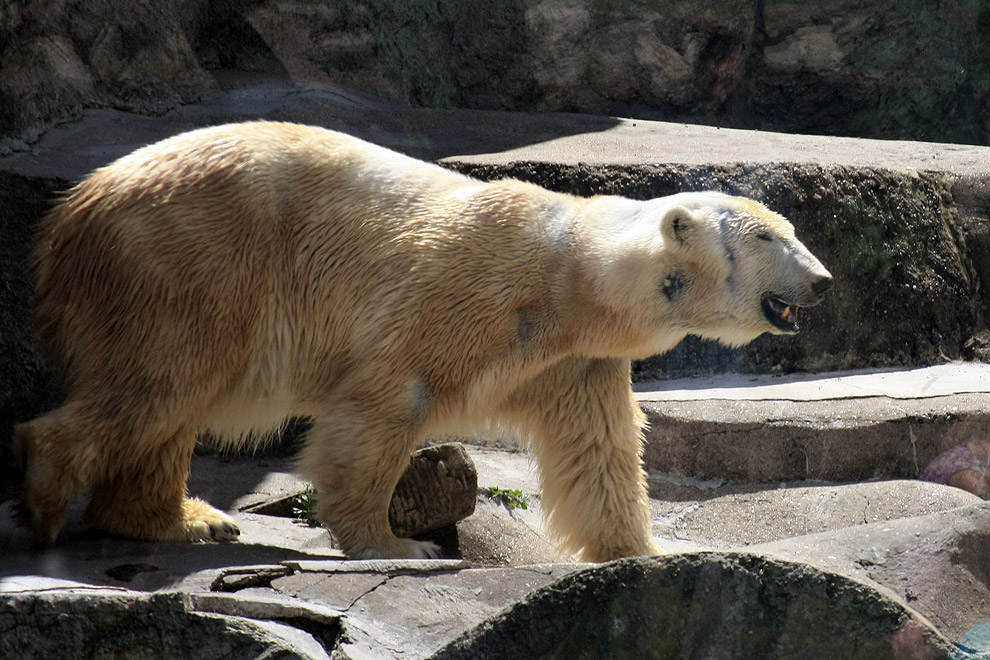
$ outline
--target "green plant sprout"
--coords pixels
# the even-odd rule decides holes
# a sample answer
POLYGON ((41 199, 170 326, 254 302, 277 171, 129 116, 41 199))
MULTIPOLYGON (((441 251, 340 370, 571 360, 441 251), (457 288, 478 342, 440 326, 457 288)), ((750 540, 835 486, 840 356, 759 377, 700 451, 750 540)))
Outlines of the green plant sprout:
POLYGON ((499 502, 511 510, 516 509, 528 509, 528 505, 522 491, 518 489, 509 489, 493 486, 487 489, 488 498, 499 502))
POLYGON ((316 501, 316 491, 312 484, 307 484, 305 490, 296 495, 292 501, 292 514, 297 519, 312 524, 317 524, 315 511, 316 501))

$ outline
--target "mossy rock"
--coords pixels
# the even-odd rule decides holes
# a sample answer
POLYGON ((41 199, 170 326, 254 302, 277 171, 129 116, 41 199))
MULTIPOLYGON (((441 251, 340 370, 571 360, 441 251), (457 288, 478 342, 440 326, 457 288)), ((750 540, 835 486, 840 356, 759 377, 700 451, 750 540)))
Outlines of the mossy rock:
POLYGON ((461 170, 484 179, 514 176, 552 189, 581 195, 614 194, 643 199, 692 190, 718 190, 757 199, 789 218, 803 242, 831 271, 837 282, 819 307, 802 311, 802 333, 792 337, 764 335, 746 347, 730 349, 691 337, 668 354, 637 363, 633 371, 638 379, 716 372, 822 371, 855 368, 932 364, 960 357, 963 344, 976 332, 979 317, 976 277, 958 221, 948 179, 944 175, 816 165, 642 166, 561 166, 544 163, 515 163, 504 166, 455 165, 461 170))

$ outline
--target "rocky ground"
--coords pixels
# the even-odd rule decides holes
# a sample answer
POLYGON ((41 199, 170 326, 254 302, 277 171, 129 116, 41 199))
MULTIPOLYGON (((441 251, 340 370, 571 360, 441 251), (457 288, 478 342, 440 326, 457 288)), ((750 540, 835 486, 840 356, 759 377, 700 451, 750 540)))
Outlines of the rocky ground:
MULTIPOLYGON (((958 489, 914 480, 926 463, 957 444, 990 440, 990 374, 985 364, 957 362, 921 369, 916 366, 979 351, 987 264, 989 151, 985 148, 788 136, 582 116, 420 110, 400 107, 330 87, 232 77, 203 101, 152 118, 103 109, 46 134, 29 149, 0 159, 0 185, 8 242, 0 246, 4 276, 0 416, 6 426, 44 403, 48 377, 31 350, 23 257, 33 224, 54 191, 94 167, 151 141, 194 126, 260 116, 322 124, 483 176, 514 173, 556 188, 646 195, 705 185, 751 193, 781 204, 838 277, 833 300, 814 312, 797 340, 774 338, 729 354, 696 345, 663 362, 638 366, 638 395, 653 424, 647 447, 655 534, 669 555, 589 567, 556 555, 541 529, 538 481, 527 459, 504 437, 469 446, 479 479, 474 513, 437 538, 454 558, 427 562, 352 562, 341 559, 324 530, 296 521, 285 498, 303 491, 284 456, 196 456, 191 491, 234 513, 243 531, 240 543, 221 545, 147 544, 108 538, 84 530, 76 512, 61 546, 39 554, 6 518, 0 528, 0 657, 279 657, 667 657, 980 658, 990 654, 990 510, 981 498, 958 489), (676 372, 700 360, 720 361, 686 380, 645 381, 651 374, 676 372), (520 491, 525 510, 488 499, 489 487, 520 491), (890 244, 896 251, 859 268, 854 259, 890 244), (712 369, 768 373, 699 378, 712 369), (795 369, 845 369, 837 374, 784 374, 795 369), (879 362, 886 370, 845 371, 879 362), (830 231, 830 213, 844 216, 830 231)), ((9 472, 1 484, 9 491, 17 476, 9 472)))
POLYGON ((479 484, 475 513, 438 535, 451 559, 430 561, 347 561, 334 548, 327 532, 294 517, 284 498, 305 492, 286 457, 196 456, 190 490, 233 513, 243 532, 238 544, 148 544, 111 538, 84 529, 77 510, 60 546, 40 553, 31 549, 25 533, 6 521, 0 527, 0 657, 103 657, 155 648, 155 657, 255 657, 265 648, 276 657, 323 658, 703 657, 708 658, 789 657, 799 649, 803 658, 983 658, 990 650, 990 505, 959 488, 909 479, 859 479, 866 463, 877 476, 897 474, 904 454, 920 461, 954 442, 990 437, 990 367, 963 363, 897 373, 879 372, 713 384, 697 379, 668 383, 662 391, 641 386, 639 395, 657 434, 670 414, 680 419, 682 452, 693 456, 725 453, 716 436, 729 434, 755 456, 748 468, 724 454, 707 458, 735 478, 689 477, 652 449, 647 452, 655 535, 669 555, 597 566, 575 563, 557 555, 542 529, 538 479, 531 461, 502 438, 467 445, 479 484), (807 453, 857 454, 863 446, 885 441, 890 450, 833 468, 830 479, 813 478, 811 465, 802 478, 773 479, 790 470, 787 453, 774 451, 768 433, 797 438, 796 427, 822 433, 804 438, 807 453), (901 413, 884 416, 848 414, 849 404, 895 409, 901 413), (488 495, 490 487, 519 491, 518 498, 497 501, 488 495), (891 423, 914 427, 916 435, 886 437, 891 423), (938 444, 919 448, 918 435, 937 435, 938 444), (789 407, 798 402, 814 403, 814 413, 789 407), (734 404, 745 407, 745 420, 732 412, 734 404), (826 433, 837 427, 846 431, 839 439, 826 433))

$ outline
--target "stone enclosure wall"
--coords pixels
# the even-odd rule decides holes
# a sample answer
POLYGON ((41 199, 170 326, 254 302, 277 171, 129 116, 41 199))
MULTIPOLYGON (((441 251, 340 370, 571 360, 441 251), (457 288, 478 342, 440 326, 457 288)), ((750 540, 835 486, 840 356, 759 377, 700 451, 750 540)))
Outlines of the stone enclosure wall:
POLYGON ((579 111, 782 131, 990 144, 990 6, 977 0, 878 3, 867 0, 719 0, 711 3, 676 0, 477 0, 184 0, 138 1, 122 6, 109 0, 0 0, 0 137, 10 149, 36 138, 48 125, 77 116, 84 107, 107 106, 156 113, 193 98, 215 85, 218 70, 252 71, 339 83, 400 102, 435 107, 579 111))

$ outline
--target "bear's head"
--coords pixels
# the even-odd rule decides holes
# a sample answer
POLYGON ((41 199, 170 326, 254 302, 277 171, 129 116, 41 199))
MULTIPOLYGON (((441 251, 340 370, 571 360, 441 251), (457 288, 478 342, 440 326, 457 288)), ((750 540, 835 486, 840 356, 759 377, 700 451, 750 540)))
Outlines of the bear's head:
POLYGON ((688 192, 643 202, 620 201, 598 209, 596 244, 606 246, 605 271, 597 292, 608 306, 634 312, 643 335, 631 357, 667 351, 685 335, 692 334, 733 346, 743 345, 763 333, 792 334, 799 332, 799 308, 816 305, 833 282, 830 273, 795 236, 793 226, 783 217, 754 200, 713 192, 688 192))
POLYGON ((658 222, 663 244, 663 262, 667 267, 660 285, 660 294, 689 332, 730 345, 742 345, 763 333, 792 334, 799 332, 799 308, 815 306, 832 283, 832 276, 795 236, 793 226, 781 216, 755 201, 718 193, 705 192, 676 195, 669 197, 658 222))

